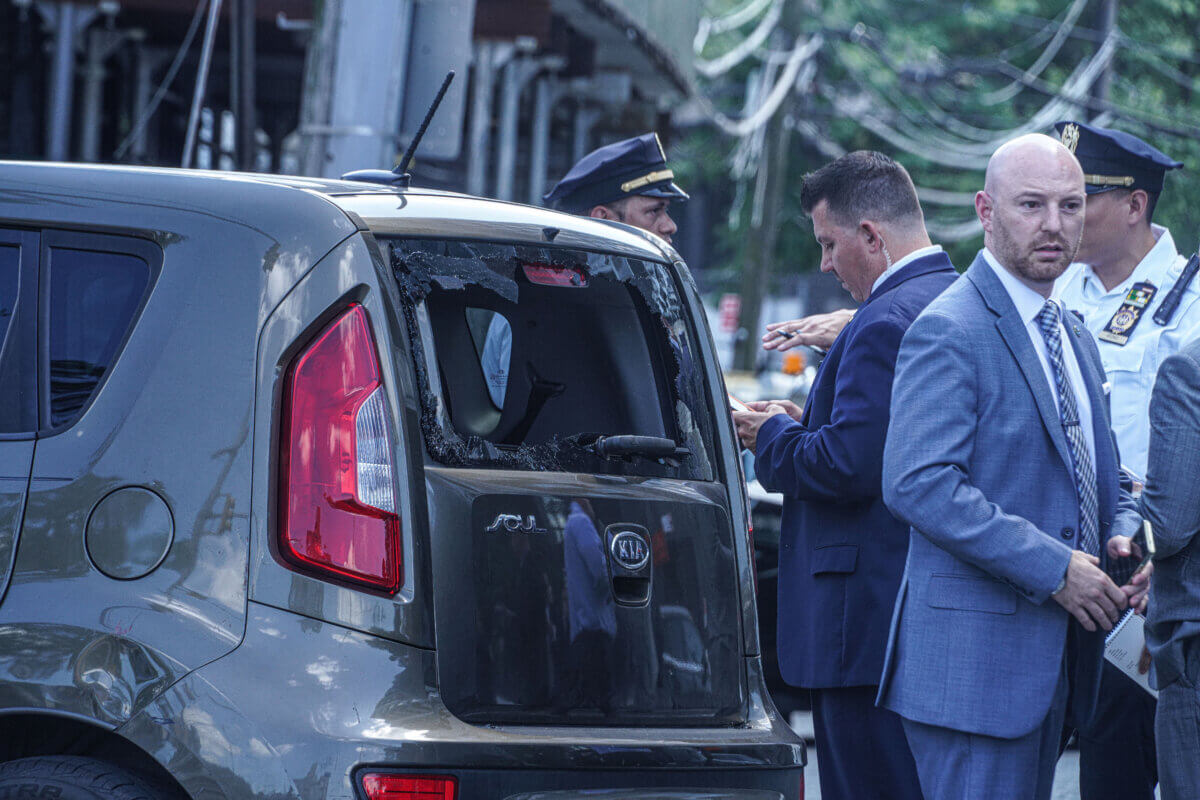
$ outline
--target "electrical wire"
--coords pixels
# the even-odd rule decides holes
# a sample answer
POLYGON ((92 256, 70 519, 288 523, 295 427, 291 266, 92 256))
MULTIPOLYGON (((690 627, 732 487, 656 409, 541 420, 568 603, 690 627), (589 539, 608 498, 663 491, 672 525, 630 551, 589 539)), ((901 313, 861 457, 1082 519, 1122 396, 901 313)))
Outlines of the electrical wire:
MULTIPOLYGON (((1080 14, 1087 5, 1088 0, 1074 0, 1061 24, 1059 24, 1050 42, 1035 62, 1025 71, 1024 76, 1026 80, 1039 77, 1057 55, 1068 38, 1076 23, 1080 14)), ((996 105, 1010 100, 1027 87, 1025 81, 1014 80, 1002 88, 983 94, 978 101, 985 106, 996 105)))
POLYGON ((731 50, 712 60, 703 59, 698 52, 693 62, 694 69, 705 78, 711 79, 724 74, 742 62, 763 45, 780 20, 784 7, 784 0, 772 0, 772 4, 755 29, 731 50))
POLYGON ((1026 122, 1010 130, 999 132, 989 141, 965 141, 944 136, 932 130, 922 130, 920 141, 898 130, 879 111, 885 110, 882 103, 861 92, 856 96, 847 96, 824 83, 819 86, 821 94, 838 109, 893 146, 931 162, 957 168, 982 169, 996 148, 1013 137, 1026 133, 1046 130, 1081 98, 1085 95, 1107 65, 1115 48, 1115 37, 1111 37, 1096 54, 1080 63, 1060 89, 1058 95, 1052 98, 1026 122))
POLYGON ((745 5, 722 16, 716 17, 701 17, 693 43, 693 51, 698 54, 702 51, 707 43, 710 34, 722 34, 739 28, 754 19, 766 9, 773 0, 749 0, 745 5))
POLYGON ((192 43, 209 0, 198 0, 197 6, 190 24, 171 64, 151 99, 128 134, 114 151, 114 160, 119 161, 134 141, 141 133, 152 117, 176 76, 192 43))
POLYGON ((760 15, 773 0, 749 0, 745 5, 722 16, 711 19, 711 33, 719 34, 740 28, 760 15))
POLYGON ((733 119, 718 111, 705 96, 698 96, 697 101, 700 108, 725 134, 736 137, 743 137, 765 124, 775 112, 792 89, 802 93, 806 91, 815 74, 815 63, 802 72, 801 68, 807 65, 824 44, 824 38, 819 33, 806 40, 798 36, 790 59, 784 67, 780 76, 755 112, 741 119, 733 119))

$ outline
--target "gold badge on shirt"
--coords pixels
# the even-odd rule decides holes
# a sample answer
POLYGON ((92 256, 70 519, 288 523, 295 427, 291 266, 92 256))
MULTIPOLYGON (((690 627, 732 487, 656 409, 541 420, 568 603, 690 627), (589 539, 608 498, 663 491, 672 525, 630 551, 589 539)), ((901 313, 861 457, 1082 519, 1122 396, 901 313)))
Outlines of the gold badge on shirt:
POLYGON ((1128 342, 1144 311, 1154 298, 1158 288, 1148 282, 1142 282, 1134 285, 1127 294, 1124 301, 1097 337, 1101 340, 1123 346, 1128 342))

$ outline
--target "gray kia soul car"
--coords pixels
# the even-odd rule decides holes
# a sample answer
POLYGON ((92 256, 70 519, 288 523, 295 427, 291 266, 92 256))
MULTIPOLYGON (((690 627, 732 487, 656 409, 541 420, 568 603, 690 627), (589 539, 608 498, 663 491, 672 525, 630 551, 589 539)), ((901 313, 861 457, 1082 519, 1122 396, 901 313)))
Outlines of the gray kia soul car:
POLYGON ((661 240, 623 226, 465 196, 345 182, 147 169, 0 162, 0 798, 649 798, 796 798, 802 794, 804 748, 766 698, 758 653, 751 551, 737 449, 702 305, 686 268, 661 240))

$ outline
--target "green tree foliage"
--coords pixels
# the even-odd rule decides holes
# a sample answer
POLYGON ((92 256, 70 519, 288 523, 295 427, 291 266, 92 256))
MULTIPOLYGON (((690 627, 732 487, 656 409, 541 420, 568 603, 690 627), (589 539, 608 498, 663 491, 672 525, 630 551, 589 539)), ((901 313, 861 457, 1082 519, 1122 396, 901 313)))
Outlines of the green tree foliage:
MULTIPOLYGON (((982 184, 987 155, 995 145, 1039 121, 1033 129, 1053 134, 1051 124, 1059 118, 1093 121, 1135 133, 1186 164, 1186 170, 1170 173, 1154 220, 1170 228, 1181 250, 1194 250, 1200 238, 1200 222, 1193 182, 1200 171, 1200 110, 1193 97, 1200 84, 1200 0, 1118 0, 1107 93, 1103 91, 1104 0, 927 0, 921 3, 897 3, 890 0, 846 0, 804 7, 800 34, 824 36, 811 87, 798 97, 791 113, 795 130, 787 183, 798 188, 802 175, 828 161, 835 152, 866 148, 887 152, 907 166, 919 188, 934 240, 946 245, 957 265, 965 266, 982 245, 970 199, 982 184)), ((729 178, 730 155, 738 142, 714 129, 698 128, 679 144, 672 157, 691 184, 716 188, 713 208, 734 210, 715 221, 713 282, 726 289, 735 286, 747 228, 753 177, 745 178, 741 190, 729 178)), ((786 192, 775 280, 816 268, 819 257, 795 190, 786 192)), ((747 85, 763 66, 763 58, 751 58, 719 78, 700 82, 702 92, 726 115, 739 116, 747 85)), ((709 38, 702 55, 711 59, 737 45, 754 25, 709 38)), ((744 5, 748 0, 711 0, 705 13, 714 18, 744 5)), ((786 50, 792 45, 776 36, 765 49, 786 50)))

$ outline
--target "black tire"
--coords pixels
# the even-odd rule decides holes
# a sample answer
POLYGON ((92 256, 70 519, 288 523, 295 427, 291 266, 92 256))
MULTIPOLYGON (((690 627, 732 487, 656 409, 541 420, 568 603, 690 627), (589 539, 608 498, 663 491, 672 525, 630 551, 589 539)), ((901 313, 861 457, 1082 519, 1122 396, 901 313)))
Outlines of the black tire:
POLYGON ((166 800, 168 795, 157 790, 146 780, 124 769, 96 759, 76 756, 54 756, 24 758, 0 764, 0 800, 166 800))

